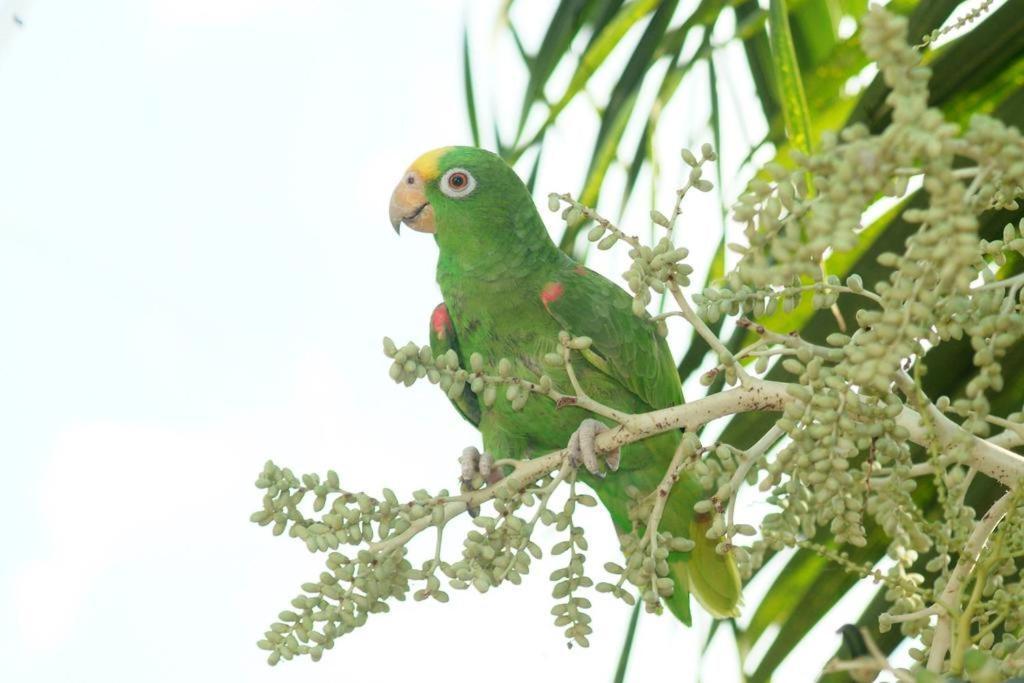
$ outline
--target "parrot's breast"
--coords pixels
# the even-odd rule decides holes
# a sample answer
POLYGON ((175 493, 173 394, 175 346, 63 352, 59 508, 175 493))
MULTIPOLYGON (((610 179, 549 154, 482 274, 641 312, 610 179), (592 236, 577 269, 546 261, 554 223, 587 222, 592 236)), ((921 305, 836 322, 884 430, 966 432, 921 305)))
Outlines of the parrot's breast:
MULTIPOLYGON (((502 288, 480 287, 441 287, 466 368, 472 353, 480 353, 487 374, 498 374, 498 364, 503 357, 512 363, 512 376, 537 383, 543 373, 549 375, 556 389, 565 394, 573 394, 568 376, 562 367, 543 366, 544 355, 562 350, 558 338, 561 327, 545 308, 543 298, 544 283, 551 281, 549 277, 511 283, 502 288)), ((588 412, 572 407, 557 408, 552 399, 534 395, 521 410, 514 410, 504 391, 499 391, 494 406, 482 408, 481 430, 487 447, 500 449, 503 457, 519 457, 537 454, 564 447, 582 420, 593 416, 588 412)), ((648 409, 641 401, 618 382, 577 355, 573 362, 573 370, 587 394, 611 407, 631 412, 642 412, 648 409)))

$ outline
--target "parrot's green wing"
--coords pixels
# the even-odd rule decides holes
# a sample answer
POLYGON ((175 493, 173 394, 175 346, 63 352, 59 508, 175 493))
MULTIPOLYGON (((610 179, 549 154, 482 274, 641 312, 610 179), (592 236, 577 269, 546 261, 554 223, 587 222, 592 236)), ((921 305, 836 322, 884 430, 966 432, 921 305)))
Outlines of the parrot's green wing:
MULTIPOLYGON (((451 319, 444 302, 435 308, 431 316, 429 337, 431 349, 435 357, 444 354, 449 350, 453 350, 462 360, 462 355, 451 319)), ((467 385, 460 397, 452 400, 453 405, 466 420, 478 427, 481 419, 480 406, 477 397, 467 385)))
MULTIPOLYGON (((564 329, 574 336, 586 336, 592 339, 592 346, 581 354, 593 365, 612 377, 654 410, 682 403, 681 384, 667 342, 657 334, 656 326, 632 313, 632 297, 599 274, 578 265, 560 280, 547 283, 539 295, 547 310, 564 329)), ((673 553, 669 559, 676 590, 665 603, 685 623, 690 624, 689 593, 694 593, 709 612, 717 618, 735 617, 741 598, 741 581, 732 556, 719 554, 715 548, 717 541, 705 537, 711 521, 709 515, 695 515, 693 505, 705 496, 697 480, 690 473, 684 473, 676 484, 661 521, 661 528, 693 540, 697 546, 690 553, 673 553)), ((623 473, 626 479, 607 478, 597 490, 608 507, 617 506, 618 490, 625 483, 633 483, 643 490, 651 490, 661 478, 680 438, 678 432, 669 432, 642 440, 631 448, 648 450, 653 457, 642 469, 623 473)))
POLYGON ((611 376, 654 410, 682 403, 681 387, 673 358, 665 340, 657 334, 655 326, 633 314, 631 296, 602 276, 578 264, 560 280, 547 283, 540 293, 541 300, 548 311, 562 327, 572 335, 590 337, 593 341, 590 352, 583 355, 593 364, 611 376))

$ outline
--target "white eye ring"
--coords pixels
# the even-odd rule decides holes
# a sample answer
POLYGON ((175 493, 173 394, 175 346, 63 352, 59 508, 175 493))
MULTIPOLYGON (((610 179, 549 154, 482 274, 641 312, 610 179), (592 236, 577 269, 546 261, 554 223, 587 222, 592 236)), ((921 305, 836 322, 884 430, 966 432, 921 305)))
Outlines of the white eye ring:
POLYGON ((466 169, 460 168, 451 168, 443 176, 440 182, 440 189, 447 196, 454 198, 464 198, 473 192, 476 186, 475 178, 466 169))

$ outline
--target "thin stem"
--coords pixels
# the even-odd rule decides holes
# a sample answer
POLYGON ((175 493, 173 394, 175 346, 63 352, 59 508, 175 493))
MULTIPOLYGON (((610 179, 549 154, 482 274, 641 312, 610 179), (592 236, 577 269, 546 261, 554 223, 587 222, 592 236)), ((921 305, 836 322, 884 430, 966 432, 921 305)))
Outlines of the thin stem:
POLYGON ((898 623, 915 621, 931 617, 940 613, 940 608, 936 605, 932 605, 923 609, 908 613, 895 615, 890 615, 885 619, 891 623, 898 623))
POLYGON ((907 683, 917 680, 915 676, 904 670, 898 670, 893 668, 889 663, 885 655, 878 646, 869 632, 862 627, 860 630, 865 644, 870 654, 880 665, 881 669, 895 676, 899 681, 907 683))
POLYGON ((669 283, 669 290, 672 294, 683 316, 693 327, 696 333, 701 336, 716 353, 720 361, 734 369, 741 386, 746 387, 750 385, 751 377, 736 360, 732 353, 710 329, 702 319, 691 308, 678 284, 674 281, 669 283))
MULTIPOLYGON (((547 509, 547 505, 552 494, 565 479, 572 469, 572 465, 567 458, 558 472, 547 485, 538 491, 539 495, 538 506, 533 516, 526 528, 532 530, 543 513, 547 509)), ((521 542, 516 548, 517 553, 522 552, 529 543, 530 533, 525 533, 521 542)), ((510 562, 501 573, 500 578, 503 581, 511 570, 515 567, 515 563, 510 562)))
POLYGON ((727 511, 727 527, 732 527, 734 523, 734 515, 738 491, 751 468, 765 456, 769 450, 786 432, 774 424, 771 429, 767 432, 750 448, 746 452, 746 457, 742 465, 737 468, 729 482, 730 498, 727 511))
POLYGON ((651 552, 652 558, 656 545, 656 534, 670 493, 679 477, 679 473, 682 467, 686 452, 685 441, 681 441, 676 449, 673 457, 658 487, 652 494, 655 498, 651 512, 648 518, 643 541, 651 543, 651 552))
POLYGON ((813 355, 828 359, 836 354, 838 349, 831 347, 814 344, 806 341, 794 333, 790 334, 783 334, 768 329, 746 318, 740 318, 737 324, 741 327, 752 330, 765 342, 779 344, 794 350, 805 349, 810 350, 813 355))
MULTIPOLYGON (((1017 287, 1024 283, 1024 272, 1001 280, 997 280, 979 285, 969 291, 976 292, 987 291, 1009 287, 1017 287)), ((1008 300, 1013 299, 1010 296, 1008 300)))
POLYGON ((976 565, 983 549, 994 529, 1007 513, 1017 497, 1015 491, 1011 490, 998 499, 977 523, 966 544, 941 596, 935 602, 944 608, 944 613, 940 617, 934 633, 927 668, 936 673, 940 673, 952 640, 952 618, 960 603, 960 594, 976 565))
POLYGON ((921 410, 920 414, 906 407, 897 418, 897 422, 911 433, 911 439, 921 445, 930 446, 936 441, 941 445, 952 444, 957 438, 969 439, 969 464, 988 476, 1011 488, 1024 476, 1024 458, 991 441, 986 441, 967 432, 937 409, 917 388, 912 379, 904 371, 896 375, 896 384, 907 397, 916 402, 921 410))

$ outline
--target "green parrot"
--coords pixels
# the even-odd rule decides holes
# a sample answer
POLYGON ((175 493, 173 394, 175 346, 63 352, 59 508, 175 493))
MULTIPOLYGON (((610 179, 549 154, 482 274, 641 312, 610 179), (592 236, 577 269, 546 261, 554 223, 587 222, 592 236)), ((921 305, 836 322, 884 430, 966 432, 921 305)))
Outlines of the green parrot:
MULTIPOLYGON (((435 355, 454 350, 466 368, 472 353, 480 353, 486 370, 493 374, 500 358, 509 358, 515 375, 535 382, 544 371, 537 363, 546 353, 560 350, 558 335, 561 330, 593 339, 589 354, 573 354, 573 369, 584 391, 591 397, 622 412, 640 413, 680 404, 683 399, 677 371, 668 346, 651 322, 633 314, 631 296, 607 279, 573 260, 553 244, 526 187, 511 167, 493 153, 470 147, 446 147, 423 154, 408 168, 392 195, 389 214, 396 232, 403 223, 414 230, 433 234, 439 249, 436 277, 444 299, 430 317, 430 342, 435 355)), ((529 458, 568 446, 577 451, 587 470, 579 475, 595 491, 621 533, 630 531, 628 486, 633 486, 646 495, 659 486, 681 438, 680 431, 666 432, 623 447, 618 473, 601 477, 593 444, 596 435, 607 428, 604 419, 577 407, 557 408, 551 399, 535 396, 518 412, 500 391, 492 407, 485 407, 468 388, 454 403, 459 412, 480 430, 485 453, 497 458, 529 458)), ((740 578, 732 556, 717 554, 714 541, 706 539, 710 516, 696 514, 692 507, 705 495, 695 478, 685 473, 673 487, 660 528, 695 541, 693 551, 672 553, 668 559, 675 590, 666 604, 682 622, 691 623, 690 592, 716 618, 736 616, 741 597, 740 578)), ((566 390, 570 385, 564 370, 545 369, 557 386, 566 390)), ((608 469, 618 465, 609 454, 608 469)))

